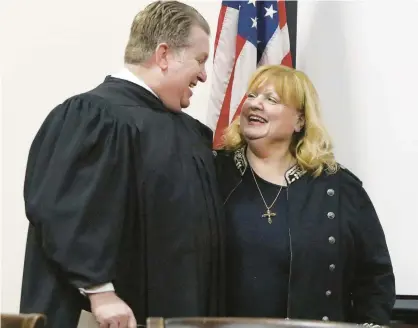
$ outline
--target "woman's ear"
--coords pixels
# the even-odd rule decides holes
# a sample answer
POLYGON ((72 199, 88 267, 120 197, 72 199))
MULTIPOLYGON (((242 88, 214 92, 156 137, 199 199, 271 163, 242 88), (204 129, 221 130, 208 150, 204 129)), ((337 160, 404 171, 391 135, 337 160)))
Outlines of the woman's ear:
POLYGON ((295 132, 301 132, 305 125, 305 118, 303 114, 298 114, 298 118, 295 126, 295 132))

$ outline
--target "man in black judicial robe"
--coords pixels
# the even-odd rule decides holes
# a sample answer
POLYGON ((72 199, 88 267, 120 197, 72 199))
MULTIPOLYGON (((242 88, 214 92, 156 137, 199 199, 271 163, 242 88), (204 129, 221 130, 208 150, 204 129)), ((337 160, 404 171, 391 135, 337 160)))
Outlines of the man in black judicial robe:
POLYGON ((34 139, 29 154, 24 192, 29 228, 22 289, 21 313, 37 312, 46 313, 49 327, 75 328, 82 308, 90 310, 102 327, 135 327, 151 316, 177 317, 192 316, 220 316, 223 310, 222 283, 222 204, 219 197, 211 148, 212 131, 180 110, 188 106, 192 87, 206 80, 205 64, 209 50, 209 25, 193 8, 183 4, 169 1, 152 3, 135 17, 125 55, 125 69, 113 76, 109 76, 95 89, 68 99, 51 111, 34 139))

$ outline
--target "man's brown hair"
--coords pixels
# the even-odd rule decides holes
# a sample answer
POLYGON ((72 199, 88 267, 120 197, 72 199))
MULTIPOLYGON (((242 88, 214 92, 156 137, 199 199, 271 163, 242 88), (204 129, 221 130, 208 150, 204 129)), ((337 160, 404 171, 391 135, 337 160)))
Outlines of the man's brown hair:
POLYGON ((132 24, 128 43, 126 47, 124 59, 126 64, 140 64, 147 60, 154 52, 158 44, 163 43, 167 43, 169 47, 177 50, 188 46, 189 37, 192 26, 197 26, 203 29, 209 36, 210 32, 209 25, 202 15, 194 8, 186 4, 176 1, 156 1, 147 6, 135 16, 132 24))

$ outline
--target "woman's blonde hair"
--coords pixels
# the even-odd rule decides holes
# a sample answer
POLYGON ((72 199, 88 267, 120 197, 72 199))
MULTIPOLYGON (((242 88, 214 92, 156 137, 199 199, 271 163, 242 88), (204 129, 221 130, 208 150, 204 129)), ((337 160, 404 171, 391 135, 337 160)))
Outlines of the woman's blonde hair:
MULTIPOLYGON (((307 171, 311 172, 315 177, 319 176, 325 170, 329 173, 335 173, 338 169, 332 149, 332 144, 331 139, 321 120, 320 107, 318 96, 315 88, 307 75, 300 71, 281 65, 266 65, 258 68, 250 80, 248 88, 248 92, 255 92, 263 83, 270 83, 274 85, 275 89, 283 104, 297 109, 304 116, 305 122, 303 129, 298 133, 294 133, 290 147, 290 151, 297 161, 298 165, 307 171)), ((235 150, 247 144, 241 133, 240 128, 240 121, 238 117, 224 132, 222 148, 229 150, 235 150)))

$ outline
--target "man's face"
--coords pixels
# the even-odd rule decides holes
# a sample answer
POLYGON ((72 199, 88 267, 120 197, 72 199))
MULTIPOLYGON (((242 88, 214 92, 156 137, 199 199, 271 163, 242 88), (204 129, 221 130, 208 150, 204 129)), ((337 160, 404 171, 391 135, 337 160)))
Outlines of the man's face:
POLYGON ((162 81, 159 95, 166 106, 175 111, 181 111, 182 108, 187 108, 190 104, 190 99, 193 94, 192 89, 199 82, 205 82, 207 78, 205 67, 209 51, 209 36, 199 27, 193 26, 190 33, 189 40, 189 46, 176 52, 170 51, 166 60, 166 67, 162 81))

